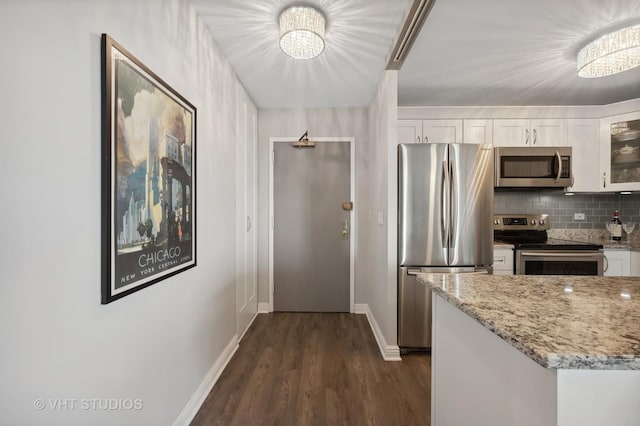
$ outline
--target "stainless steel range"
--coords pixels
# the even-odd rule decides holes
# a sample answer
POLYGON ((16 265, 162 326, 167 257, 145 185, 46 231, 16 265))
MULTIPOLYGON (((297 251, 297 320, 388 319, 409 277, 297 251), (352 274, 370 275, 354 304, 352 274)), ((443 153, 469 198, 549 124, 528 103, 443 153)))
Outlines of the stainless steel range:
POLYGON ((494 240, 512 244, 515 248, 514 273, 518 275, 603 275, 603 260, 602 245, 590 243, 549 238, 547 232, 550 228, 548 215, 494 215, 494 240))

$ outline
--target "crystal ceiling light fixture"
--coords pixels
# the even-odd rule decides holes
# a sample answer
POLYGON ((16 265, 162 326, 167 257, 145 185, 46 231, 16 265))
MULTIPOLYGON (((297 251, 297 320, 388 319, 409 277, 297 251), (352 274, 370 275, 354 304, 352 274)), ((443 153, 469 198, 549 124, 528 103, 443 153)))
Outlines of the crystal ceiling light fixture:
POLYGON ((636 67, 640 65, 640 24, 614 31, 595 40, 588 44, 580 50, 577 56, 577 68, 578 76, 585 78, 593 78, 606 76, 622 72, 636 67))
POLYGON ((321 54, 326 46, 324 41, 326 20, 322 13, 314 8, 307 6, 294 6, 286 9, 279 15, 280 39, 280 47, 284 53, 293 58, 298 59, 311 59, 321 54))

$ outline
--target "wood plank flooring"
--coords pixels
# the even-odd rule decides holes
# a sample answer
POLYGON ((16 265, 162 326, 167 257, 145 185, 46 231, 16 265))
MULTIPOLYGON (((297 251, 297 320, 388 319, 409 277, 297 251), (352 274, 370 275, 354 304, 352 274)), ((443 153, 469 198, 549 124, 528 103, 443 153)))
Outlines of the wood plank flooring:
POLYGON ((382 359, 365 315, 342 313, 272 313, 259 314, 241 342, 239 348, 193 420, 192 425, 430 425, 430 356, 419 353, 405 355, 402 362, 387 362, 382 359))

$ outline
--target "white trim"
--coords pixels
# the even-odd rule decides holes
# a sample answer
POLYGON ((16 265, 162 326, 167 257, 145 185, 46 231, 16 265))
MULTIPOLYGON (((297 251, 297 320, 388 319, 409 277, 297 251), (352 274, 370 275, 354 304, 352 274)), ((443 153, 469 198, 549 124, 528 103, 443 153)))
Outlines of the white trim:
POLYGON ((270 309, 270 304, 269 302, 265 303, 262 302, 258 304, 258 313, 268 313, 272 312, 271 307, 270 309))
POLYGON ((242 341, 246 333, 250 328, 257 317, 258 313, 257 311, 253 316, 244 330, 243 330, 238 339, 238 342, 242 341))
POLYGON ((268 302, 269 306, 268 311, 273 313, 273 302, 274 286, 273 279, 274 257, 273 249, 274 245, 274 160, 274 146, 275 138, 270 137, 269 140, 268 163, 269 182, 268 199, 269 206, 268 235, 268 262, 269 280, 268 302))
POLYGON ((350 313, 355 313, 355 252, 357 240, 357 216, 355 213, 356 203, 356 151, 355 138, 349 138, 350 148, 350 186, 352 209, 349 214, 350 218, 351 235, 350 236, 350 313))
POLYGON ((354 307, 354 313, 357 314, 365 314, 367 313, 369 309, 367 304, 355 304, 354 307))
POLYGON ((253 320, 257 310, 258 281, 257 264, 258 254, 257 231, 255 224, 250 224, 256 220, 257 213, 257 110, 242 87, 238 84, 236 96, 236 220, 235 228, 236 246, 235 276, 236 280, 236 333, 240 335, 244 334, 253 320))
MULTIPOLYGON (((350 146, 350 183, 351 199, 354 203, 354 208, 350 213, 351 230, 350 245, 350 312, 354 314, 355 286, 355 244, 357 240, 357 223, 355 211, 357 207, 355 204, 356 196, 356 168, 355 137, 312 137, 313 141, 317 143, 344 142, 348 142, 350 146)), ((274 142, 290 142, 297 141, 299 137, 269 137, 269 223, 268 227, 269 261, 269 292, 268 296, 269 304, 269 308, 267 312, 273 312, 273 304, 274 284, 273 280, 274 262, 273 254, 274 248, 274 235, 273 231, 274 219, 274 142)), ((261 303, 258 308, 261 313, 262 311, 261 303)))
POLYGON ((206 398, 231 359, 239 347, 237 335, 234 335, 221 354, 216 360, 211 368, 206 375, 201 383, 183 409, 171 425, 175 426, 188 426, 194 418, 204 402, 206 398))
POLYGON ((368 305, 369 304, 355 304, 355 314, 366 314, 369 323, 377 343, 382 356, 385 361, 401 361, 400 350, 397 345, 389 345, 386 340, 375 318, 368 305))

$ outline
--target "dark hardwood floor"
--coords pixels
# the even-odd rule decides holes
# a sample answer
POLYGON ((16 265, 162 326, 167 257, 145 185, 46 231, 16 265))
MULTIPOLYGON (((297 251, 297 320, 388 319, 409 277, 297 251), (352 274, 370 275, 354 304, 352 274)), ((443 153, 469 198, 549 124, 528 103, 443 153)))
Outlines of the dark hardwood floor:
POLYGON ((430 420, 430 355, 416 353, 403 356, 403 362, 383 361, 365 315, 343 313, 272 313, 259 314, 241 342, 239 348, 193 420, 192 425, 428 425, 430 420))

